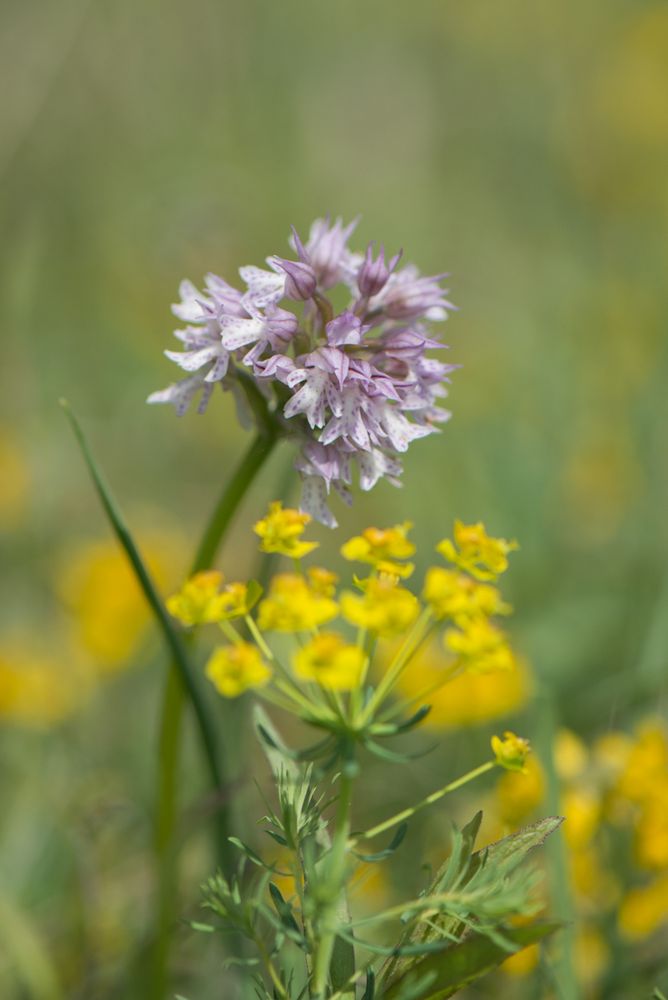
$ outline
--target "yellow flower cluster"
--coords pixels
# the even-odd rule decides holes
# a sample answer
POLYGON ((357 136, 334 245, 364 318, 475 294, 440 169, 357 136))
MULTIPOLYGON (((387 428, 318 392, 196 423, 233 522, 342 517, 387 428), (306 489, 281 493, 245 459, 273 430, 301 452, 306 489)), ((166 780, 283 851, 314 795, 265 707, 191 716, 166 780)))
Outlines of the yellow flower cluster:
POLYGON ((427 570, 422 596, 437 621, 450 620, 456 627, 445 630, 444 643, 446 651, 455 657, 457 668, 479 673, 512 670, 515 666, 515 659, 504 632, 491 620, 494 616, 509 614, 513 609, 504 602, 498 589, 489 582, 495 580, 508 566, 508 555, 518 544, 488 536, 482 524, 468 525, 455 521, 454 540, 443 539, 436 548, 447 560, 455 564, 457 569, 432 567, 427 570))
POLYGON ((338 614, 338 605, 336 601, 315 589, 303 576, 296 574, 282 574, 273 578, 267 597, 259 604, 258 625, 261 630, 277 631, 291 633, 313 630, 333 619, 338 614))
POLYGON ((219 622, 244 616, 250 612, 248 585, 241 583, 232 583, 227 585, 220 591, 223 580, 222 573, 213 570, 199 572, 188 579, 177 594, 170 597, 166 602, 168 611, 184 625, 188 627, 219 622))
POLYGON ((482 522, 467 526, 457 519, 454 529, 454 542, 445 538, 438 546, 438 551, 450 562, 479 580, 485 581, 497 579, 508 567, 508 554, 518 548, 517 542, 489 537, 482 522))
POLYGON ((230 698, 236 698, 249 688, 256 688, 265 685, 271 677, 271 670, 263 661, 260 652, 255 645, 244 641, 227 646, 217 648, 207 663, 206 674, 223 696, 230 698))
MULTIPOLYGON (((561 788, 560 812, 565 816, 563 831, 567 847, 572 889, 578 913, 576 960, 582 982, 592 982, 602 975, 610 961, 610 950, 604 939, 612 919, 616 919, 619 935, 631 945, 662 932, 668 924, 668 729, 661 721, 651 718, 640 725, 634 737, 611 730, 588 747, 572 731, 560 730, 552 752, 561 788)), ((547 785, 539 759, 532 755, 526 763, 526 775, 506 773, 497 784, 494 807, 500 827, 492 832, 499 836, 540 810, 547 785)), ((507 971, 517 974, 530 972, 512 959, 507 971)))
POLYGON ((311 522, 311 515, 292 509, 283 509, 281 501, 272 502, 267 515, 255 524, 254 530, 261 540, 260 550, 267 553, 275 553, 295 559, 301 559, 318 547, 318 543, 304 541, 301 537, 306 527, 311 522))
POLYGON ((381 637, 392 637, 402 635, 413 625, 419 614, 419 604, 417 598, 408 590, 397 583, 396 577, 385 575, 378 577, 372 577, 362 583, 363 591, 361 595, 346 591, 341 596, 341 614, 350 624, 366 629, 381 637))
POLYGON ((293 659, 295 675, 302 679, 315 682, 330 690, 341 691, 350 691, 358 686, 365 661, 364 652, 357 646, 346 643, 340 633, 324 632, 317 635, 305 646, 297 651, 293 659))
MULTIPOLYGON (((209 677, 224 697, 236 697, 251 688, 260 689, 261 696, 322 725, 366 726, 391 696, 399 699, 398 711, 408 710, 416 694, 404 681, 410 676, 413 657, 444 623, 453 625, 444 631, 437 682, 428 695, 462 673, 500 673, 515 665, 505 636, 490 619, 510 611, 496 587, 462 570, 433 567, 427 573, 421 601, 405 582, 415 568, 408 560, 415 554, 408 521, 386 529, 370 528, 348 540, 340 550, 345 559, 368 567, 366 579, 353 578, 355 589, 338 590, 338 576, 325 567, 302 567, 300 560, 316 547, 303 537, 310 517, 272 502, 266 516, 255 524, 261 551, 280 554, 294 561, 294 572, 280 572, 272 578, 263 596, 258 584, 225 584, 221 572, 210 570, 193 575, 167 602, 168 611, 186 627, 218 623, 229 644, 214 651, 206 669, 209 677), (298 646, 288 663, 282 665, 283 640, 277 642, 278 655, 265 638, 270 632, 295 636, 298 646), (390 640, 383 654, 391 657, 384 674, 369 664, 378 640, 390 640), (356 694, 368 676, 379 680, 365 704, 356 694), (339 695, 350 691, 349 705, 339 695), (329 627, 338 618, 342 628, 329 627)), ((509 544, 490 538, 476 525, 476 560, 499 566, 498 549, 508 550, 509 544)), ((504 757, 509 767, 512 755, 504 742, 504 757)), ((471 559, 470 545, 462 550, 471 559)))
POLYGON ((370 565, 379 573, 404 578, 410 577, 414 569, 413 564, 403 562, 415 553, 415 545, 406 537, 412 525, 409 521, 388 529, 368 528, 363 533, 348 540, 341 548, 341 553, 346 560, 370 565))
POLYGON ((526 763, 530 750, 530 742, 510 731, 506 731, 502 738, 496 735, 491 738, 491 746, 497 764, 506 770, 526 773, 526 763))

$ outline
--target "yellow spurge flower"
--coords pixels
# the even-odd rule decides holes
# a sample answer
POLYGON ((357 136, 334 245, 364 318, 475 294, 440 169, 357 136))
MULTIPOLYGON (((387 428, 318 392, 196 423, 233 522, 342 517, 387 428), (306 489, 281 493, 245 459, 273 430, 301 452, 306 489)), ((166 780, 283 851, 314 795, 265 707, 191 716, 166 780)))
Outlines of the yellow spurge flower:
POLYGON ((223 575, 217 571, 210 570, 200 572, 187 579, 179 592, 167 599, 166 606, 171 615, 176 618, 185 626, 192 626, 209 623, 214 623, 245 615, 249 612, 248 585, 241 583, 232 583, 227 585, 221 593, 219 589, 223 581, 223 575))
POLYGON ((619 928, 622 936, 630 940, 635 940, 650 936, 663 924, 668 921, 668 874, 665 874, 649 884, 629 891, 622 901, 619 911, 618 918, 619 928))
POLYGON ((294 672, 299 677, 308 681, 314 681, 331 690, 348 691, 358 686, 366 656, 358 646, 347 644, 341 635, 333 632, 324 632, 314 637, 306 646, 297 651, 293 659, 294 672))
POLYGON ((324 596, 334 598, 336 591, 336 587, 339 577, 334 573, 321 567, 309 567, 307 570, 307 576, 310 586, 316 593, 324 596))
POLYGON ((254 525, 254 531, 261 538, 260 549, 268 553, 277 553, 295 559, 300 559, 308 554, 318 547, 318 543, 304 541, 301 537, 306 527, 311 521, 311 515, 289 508, 283 509, 280 500, 270 503, 268 514, 254 525))
POLYGON ((457 519, 454 526, 454 543, 449 539, 442 540, 436 549, 450 562, 482 581, 494 580, 508 568, 508 554, 519 547, 517 542, 489 537, 482 522, 467 526, 457 519))
POLYGON ((472 671, 482 673, 489 671, 512 670, 515 664, 513 653, 509 646, 504 632, 499 629, 486 618, 480 617, 461 621, 461 628, 447 630, 444 635, 444 643, 446 650, 455 654, 463 667, 472 671))
POLYGON ((414 569, 413 564, 396 561, 406 559, 415 553, 415 545, 407 539, 407 535, 412 526, 411 522, 406 522, 387 529, 367 528, 363 533, 348 540, 341 548, 341 553, 346 560, 360 562, 370 565, 380 572, 403 578, 410 576, 414 569))
POLYGON ((262 686, 268 682, 271 676, 271 670, 263 660, 257 647, 250 643, 241 642, 215 649, 208 661, 205 673, 222 696, 235 699, 248 689, 262 686))
POLYGON ((530 752, 530 742, 510 731, 505 731, 502 738, 496 735, 491 738, 491 747, 498 765, 509 771, 525 772, 527 758, 530 752))
POLYGON ((488 584, 478 583, 469 576, 457 571, 440 567, 432 567, 427 570, 422 597, 431 607, 436 619, 450 618, 455 619, 484 615, 509 614, 512 610, 511 606, 503 602, 498 589, 488 584))
POLYGON ((302 576, 295 574, 280 574, 272 579, 268 595, 259 605, 258 614, 258 624, 260 629, 287 632, 309 631, 322 625, 334 618, 338 612, 338 606, 335 601, 312 588, 302 576))
POLYGON ((343 617, 353 625, 367 629, 381 637, 390 637, 402 634, 413 624, 419 613, 419 604, 415 596, 408 590, 398 585, 396 578, 385 575, 365 581, 363 594, 359 595, 345 591, 341 596, 341 612, 343 617))

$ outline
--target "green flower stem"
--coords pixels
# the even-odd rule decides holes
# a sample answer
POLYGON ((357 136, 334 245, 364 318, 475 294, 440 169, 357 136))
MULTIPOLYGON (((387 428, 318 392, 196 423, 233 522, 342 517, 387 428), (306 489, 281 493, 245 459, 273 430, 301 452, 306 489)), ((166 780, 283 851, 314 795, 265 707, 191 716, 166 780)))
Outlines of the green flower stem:
POLYGON ((487 761, 454 781, 432 793, 416 805, 408 808, 398 813, 374 827, 348 840, 347 847, 350 848, 356 845, 359 841, 372 839, 381 834, 407 820, 423 809, 435 803, 448 794, 456 790, 485 773, 493 769, 496 765, 496 761, 487 761))
MULTIPOLYGON (((155 845, 158 863, 158 892, 152 976, 152 996, 157 1000, 165 995, 167 980, 167 964, 170 937, 176 911, 177 870, 174 839, 178 806, 177 800, 178 770, 185 704, 188 697, 197 711, 197 703, 193 698, 193 689, 173 662, 165 682, 160 729, 159 749, 158 799, 156 813, 155 845)), ((278 440, 277 433, 266 423, 256 436, 231 479, 223 491, 201 538, 192 566, 192 573, 210 568, 239 504, 278 440)), ((219 863, 228 876, 234 863, 230 842, 230 804, 225 800, 220 802, 216 817, 216 840, 219 863)), ((222 795, 227 776, 217 749, 209 759, 212 783, 218 796, 222 795)), ((194 638, 192 633, 188 638, 191 644, 194 638)), ((201 716, 196 713, 201 729, 201 716)))
POLYGON ((430 608, 425 608, 417 619, 366 706, 362 711, 355 723, 360 727, 366 725, 391 691, 400 675, 416 652, 426 635, 431 622, 432 613, 430 608))
POLYGON ((338 806, 331 850, 326 859, 327 868, 326 877, 332 886, 333 903, 323 914, 324 926, 318 942, 314 959, 314 975, 312 993, 313 1000, 324 1000, 330 977, 330 969, 337 931, 337 915, 340 910, 341 894, 344 888, 347 851, 350 832, 350 814, 352 797, 353 781, 344 768, 341 774, 338 806))

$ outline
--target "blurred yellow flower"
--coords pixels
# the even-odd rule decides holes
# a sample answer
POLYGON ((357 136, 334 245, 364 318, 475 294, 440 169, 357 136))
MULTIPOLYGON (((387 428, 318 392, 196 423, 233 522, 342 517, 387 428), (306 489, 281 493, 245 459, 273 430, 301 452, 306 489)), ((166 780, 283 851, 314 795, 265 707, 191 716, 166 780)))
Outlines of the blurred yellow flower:
POLYGON ((540 956, 540 945, 534 944, 517 952, 504 960, 500 967, 503 973, 509 976, 521 978, 530 974, 537 967, 540 956))
POLYGON ((31 650, 30 645, 13 642, 0 651, 0 718, 26 727, 47 728, 70 715, 84 701, 87 694, 87 686, 68 662, 62 663, 31 650))
POLYGON ((508 772, 503 775, 497 783, 496 792, 496 806, 500 818, 505 825, 509 827, 517 826, 530 816, 542 802, 545 792, 545 780, 542 767, 535 755, 530 755, 526 762, 524 774, 508 772))
MULTIPOLYGON (((113 539, 81 543, 69 549, 56 582, 57 591, 74 615, 73 629, 75 642, 83 647, 92 657, 94 667, 102 674, 124 669, 141 642, 150 621, 150 614, 143 595, 124 554, 113 539)), ((175 570, 182 556, 183 544, 180 536, 170 533, 147 534, 140 547, 149 568, 161 589, 170 586, 177 577, 175 570)))
POLYGON ((353 690, 359 683, 366 656, 359 647, 347 644, 340 634, 329 632, 324 632, 313 637, 311 641, 295 653, 293 660, 295 674, 302 679, 315 682, 331 690, 346 691, 353 690))
POLYGON ((578 929, 575 939, 575 965, 579 983, 589 985, 595 983, 600 979, 610 963, 610 948, 604 936, 595 926, 586 925, 578 929))
POLYGON ((516 661, 515 669, 491 671, 483 674, 465 671, 448 678, 447 666, 449 662, 439 644, 433 643, 417 653, 398 680, 398 687, 402 696, 408 698, 419 695, 423 691, 431 692, 423 699, 425 703, 431 705, 431 710, 422 725, 433 728, 453 728, 500 718, 525 706, 531 694, 532 686, 529 670, 524 663, 516 661))
POLYGON ((309 567, 306 574, 309 583, 314 592, 321 595, 332 598, 335 596, 337 583, 339 578, 335 573, 321 567, 309 567))
POLYGON ((300 559, 308 554, 318 547, 318 543, 304 541, 301 537, 306 527, 312 520, 310 515, 291 508, 283 509, 281 501, 275 501, 270 504, 268 514, 254 525, 254 531, 261 538, 260 549, 267 553, 277 553, 295 559, 300 559))
POLYGON ((2 471, 0 478, 0 531, 18 522, 25 513, 30 485, 30 475, 27 463, 20 447, 8 428, 0 425, 0 467, 2 471))
POLYGON ((436 548, 447 560, 478 579, 484 581, 494 580, 508 568, 508 554, 519 547, 517 542, 488 536, 485 527, 481 522, 468 526, 456 519, 454 527, 454 543, 449 539, 443 539, 436 548))
POLYGON ((668 873, 643 887, 631 889, 625 896, 621 903, 618 914, 618 924, 620 932, 624 937, 633 940, 650 936, 668 920, 668 873))
POLYGON ((559 777, 562 781, 572 781, 582 777, 588 765, 588 751, 583 741, 574 733, 570 730, 563 728, 557 732, 554 748, 554 757, 556 769, 559 777))
POLYGON ((652 870, 668 869, 668 774, 654 787, 651 796, 643 806, 636 822, 635 837, 635 850, 638 864, 644 868, 652 870))
POLYGON ((412 564, 397 561, 405 560, 415 553, 415 545, 408 540, 407 534, 413 525, 409 522, 404 523, 387 529, 367 528, 360 536, 356 536, 347 541, 341 548, 341 553, 346 560, 360 562, 370 565, 379 572, 403 578, 410 576, 415 568, 412 564))
POLYGON ((258 624, 261 630, 272 630, 286 632, 310 631, 324 624, 334 618, 338 612, 338 606, 335 601, 310 587, 302 576, 295 574, 279 574, 272 579, 267 597, 260 603, 258 611, 258 624))
POLYGON ((447 629, 443 637, 446 650, 456 655, 457 661, 464 669, 474 672, 482 673, 513 669, 515 660, 507 640, 505 633, 484 617, 462 620, 460 629, 447 629))
POLYGON ((206 675, 213 683, 219 693, 228 698, 236 698, 250 688, 260 687, 267 683, 271 676, 271 670, 264 662, 257 647, 250 643, 240 642, 236 644, 217 648, 212 654, 206 666, 206 675))
POLYGON ((394 637, 402 634, 413 624, 419 614, 419 604, 416 598, 411 592, 397 584, 396 578, 385 575, 375 578, 371 578, 365 582, 363 594, 359 595, 345 591, 341 596, 341 612, 343 617, 353 625, 367 629, 381 637, 394 637))
POLYGON ((562 793, 561 810, 565 817, 563 829, 567 843, 573 851, 587 846, 591 841, 599 828, 601 817, 601 805, 599 796, 589 789, 578 787, 566 788, 562 793))

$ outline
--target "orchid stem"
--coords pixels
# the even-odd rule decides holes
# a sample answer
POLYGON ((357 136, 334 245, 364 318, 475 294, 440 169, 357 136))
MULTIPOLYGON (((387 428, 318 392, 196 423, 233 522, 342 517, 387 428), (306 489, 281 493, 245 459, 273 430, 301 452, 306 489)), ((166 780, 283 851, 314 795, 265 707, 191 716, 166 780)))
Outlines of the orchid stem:
MULTIPOLYGON (((190 693, 172 663, 165 685, 160 726, 158 794, 155 839, 159 879, 152 976, 152 998, 160 1000, 166 995, 169 942, 176 915, 176 896, 178 881, 175 845, 175 832, 178 807, 178 776, 184 709, 190 693)), ((266 422, 257 434, 218 501, 202 536, 192 564, 192 573, 207 569, 212 565, 238 507, 259 471, 271 453, 278 439, 276 431, 266 422)), ((219 802, 216 814, 216 845, 220 867, 228 876, 233 864, 232 848, 228 840, 230 833, 230 805, 226 799, 219 802)), ((224 793, 228 771, 219 752, 213 768, 215 791, 220 800, 224 793)))

